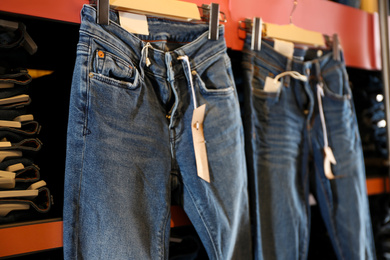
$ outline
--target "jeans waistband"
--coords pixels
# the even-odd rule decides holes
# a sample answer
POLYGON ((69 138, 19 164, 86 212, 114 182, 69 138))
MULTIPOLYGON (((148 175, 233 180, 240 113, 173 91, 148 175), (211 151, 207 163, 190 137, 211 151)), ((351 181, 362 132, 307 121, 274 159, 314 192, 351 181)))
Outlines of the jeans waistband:
MULTIPOLYGON (((333 66, 336 64, 344 64, 344 59, 342 51, 340 49, 340 59, 338 60, 333 59, 333 48, 331 47, 324 49, 325 48, 309 47, 304 48, 300 47, 294 47, 294 51, 292 59, 275 50, 274 47, 274 42, 270 40, 264 40, 263 38, 261 45, 261 51, 249 51, 253 59, 254 57, 253 64, 263 63, 265 62, 269 65, 280 71, 292 70, 297 71, 301 73, 315 66, 317 69, 322 68, 333 66)), ((251 40, 251 36, 248 34, 245 40, 244 52, 248 52, 250 49, 251 40)))
POLYGON ((220 24, 219 31, 219 40, 208 40, 208 25, 201 23, 195 23, 176 21, 158 18, 148 17, 149 35, 140 35, 131 33, 122 28, 119 23, 118 13, 114 10, 110 10, 110 25, 100 25, 96 23, 97 14, 95 7, 85 4, 81 12, 82 19, 81 28, 81 32, 90 36, 98 38, 108 44, 113 46, 122 53, 124 57, 128 57, 134 62, 138 64, 142 57, 142 51, 148 42, 153 46, 148 49, 148 54, 152 64, 157 64, 161 66, 152 66, 146 69, 157 75, 166 76, 166 61, 172 62, 172 66, 182 67, 181 62, 175 58, 184 55, 188 56, 191 61, 192 68, 204 64, 209 58, 222 52, 226 51, 226 45, 224 37, 224 26, 220 24), (161 42, 164 46, 159 48, 158 44, 161 42), (175 45, 176 43, 178 47, 171 47, 175 45), (167 59, 167 55, 172 57, 167 59))

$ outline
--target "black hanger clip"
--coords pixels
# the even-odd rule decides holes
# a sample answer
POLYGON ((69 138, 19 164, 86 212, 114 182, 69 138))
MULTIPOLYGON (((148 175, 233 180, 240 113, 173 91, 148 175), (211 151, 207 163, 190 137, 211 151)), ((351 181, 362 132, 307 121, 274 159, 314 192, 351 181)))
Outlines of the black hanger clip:
POLYGON ((211 40, 218 40, 219 36, 218 25, 219 27, 219 4, 213 3, 212 2, 210 6, 209 21, 209 34, 208 38, 211 40))
POLYGON ((215 3, 211 3, 210 5, 203 4, 201 8, 202 8, 202 19, 209 22, 209 34, 208 38, 211 40, 218 40, 219 36, 219 32, 218 28, 220 22, 226 22, 226 17, 224 13, 219 11, 221 10, 220 9, 219 4, 215 3), (223 17, 221 21, 220 19, 220 15, 221 13, 223 17))
POLYGON ((261 50, 262 30, 262 19, 258 17, 254 17, 253 19, 247 18, 243 21, 242 20, 238 21, 238 25, 239 29, 244 31, 249 34, 251 34, 251 49, 256 51, 260 51, 261 50), (244 28, 243 26, 244 23, 244 28))
POLYGON ((0 19, 0 27, 1 27, 10 32, 13 32, 19 29, 23 32, 23 36, 24 38, 22 43, 21 44, 27 52, 31 55, 35 54, 36 53, 38 48, 36 44, 28 33, 27 33, 25 25, 22 23, 15 22, 11 21, 3 20, 0 19))
POLYGON ((108 25, 109 23, 109 8, 110 10, 109 0, 97 0, 97 23, 103 25, 108 25))

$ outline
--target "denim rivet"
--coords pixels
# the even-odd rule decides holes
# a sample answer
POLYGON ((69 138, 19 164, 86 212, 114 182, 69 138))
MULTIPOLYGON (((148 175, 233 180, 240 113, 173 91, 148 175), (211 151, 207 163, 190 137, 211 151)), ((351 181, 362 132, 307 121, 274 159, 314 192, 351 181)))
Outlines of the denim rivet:
POLYGON ((89 74, 90 79, 91 77, 92 79, 94 75, 91 71, 89 74))
POLYGON ((194 69, 191 73, 193 73, 191 74, 195 76, 197 73, 194 69))

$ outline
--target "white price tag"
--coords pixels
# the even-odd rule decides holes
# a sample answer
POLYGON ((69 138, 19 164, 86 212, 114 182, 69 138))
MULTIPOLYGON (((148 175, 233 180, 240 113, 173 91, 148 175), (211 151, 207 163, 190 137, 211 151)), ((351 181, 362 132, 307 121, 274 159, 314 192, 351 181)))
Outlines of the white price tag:
POLYGON ((125 12, 123 12, 119 11, 119 18, 121 26, 128 31, 132 33, 145 35, 149 35, 148 24, 147 19, 145 15, 141 15, 125 12))
POLYGON ((203 128, 203 124, 205 112, 206 105, 205 104, 196 108, 194 111, 191 124, 193 140, 195 155, 197 169, 197 173, 199 177, 208 182, 210 182, 210 179, 208 163, 206 146, 205 141, 203 128))
POLYGON ((266 77, 265 85, 263 90, 266 92, 278 92, 281 86, 281 82, 277 80, 276 81, 272 78, 268 77, 266 77))
POLYGON ((284 41, 278 40, 275 39, 274 45, 274 49, 278 52, 282 54, 291 59, 293 58, 294 48, 294 44, 291 42, 284 41))

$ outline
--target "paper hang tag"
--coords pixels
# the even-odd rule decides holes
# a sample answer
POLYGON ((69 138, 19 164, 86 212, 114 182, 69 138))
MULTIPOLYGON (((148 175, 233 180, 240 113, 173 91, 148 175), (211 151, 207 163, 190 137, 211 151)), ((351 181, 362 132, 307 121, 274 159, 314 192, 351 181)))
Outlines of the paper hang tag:
POLYGON ((201 106, 194 109, 191 125, 193 140, 195 155, 197 171, 198 176, 209 183, 210 181, 209 169, 208 164, 207 153, 204 135, 203 126, 205 111, 206 106, 205 104, 201 106))
POLYGON ((142 15, 119 11, 119 18, 121 27, 132 33, 145 35, 149 35, 148 24, 147 19, 145 15, 142 15))
POLYGON ((266 79, 263 91, 264 90, 266 92, 278 92, 281 86, 281 82, 276 80, 276 82, 273 78, 267 77, 266 78, 266 79))
POLYGON ((329 146, 325 146, 327 147, 324 147, 324 172, 326 177, 331 180, 331 179, 335 179, 335 177, 333 173, 332 174, 331 164, 336 165, 337 162, 336 161, 333 153, 332 150, 329 146))
POLYGON ((294 48, 294 44, 291 42, 284 41, 275 39, 274 42, 274 49, 278 52, 282 54, 291 59, 293 58, 294 48))

